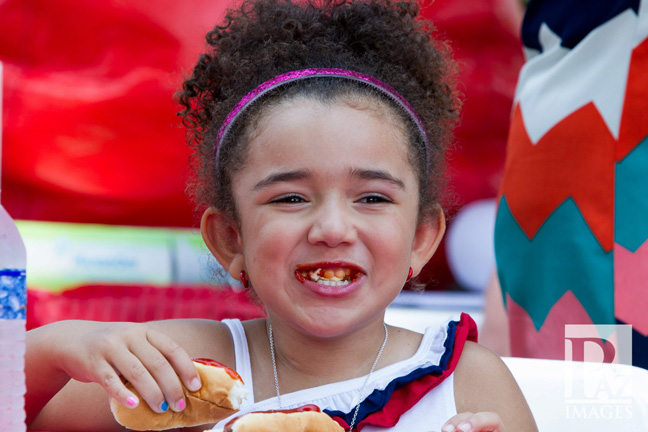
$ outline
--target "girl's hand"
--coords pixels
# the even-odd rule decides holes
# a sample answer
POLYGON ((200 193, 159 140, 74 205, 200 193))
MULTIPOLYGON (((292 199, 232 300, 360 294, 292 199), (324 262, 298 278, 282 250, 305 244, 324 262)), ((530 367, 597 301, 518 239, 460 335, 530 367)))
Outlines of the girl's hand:
POLYGON ((197 391, 201 385, 199 377, 189 355, 178 344, 162 333, 151 328, 147 324, 129 323, 110 323, 86 321, 66 321, 57 324, 57 337, 52 337, 52 348, 56 353, 57 366, 72 378, 82 382, 95 382, 101 385, 110 396, 126 407, 135 408, 140 402, 136 395, 126 388, 121 377, 130 382, 154 412, 163 412, 167 410, 182 411, 186 405, 180 379, 190 391, 197 391))
POLYGON ((496 413, 490 412, 482 412, 476 413, 464 412, 456 415, 446 422, 442 428, 442 432, 505 432, 500 418, 496 413))

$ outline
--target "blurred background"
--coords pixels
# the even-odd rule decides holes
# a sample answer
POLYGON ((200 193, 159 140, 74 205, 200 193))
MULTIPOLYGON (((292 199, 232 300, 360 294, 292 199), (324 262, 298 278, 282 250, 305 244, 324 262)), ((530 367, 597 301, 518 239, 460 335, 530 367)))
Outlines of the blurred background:
MULTIPOLYGON (((60 318, 124 319, 135 320, 196 316, 211 318, 262 316, 264 310, 240 291, 240 285, 223 272, 204 247, 197 229, 199 220, 184 193, 189 155, 173 96, 205 47, 204 36, 223 16, 230 1, 119 0, 0 0, 0 61, 3 65, 1 203, 16 221, 27 247, 28 326, 32 328, 60 318)), ((445 318, 466 310, 480 323, 484 301, 483 292, 494 270, 492 235, 495 213, 494 203, 502 173, 514 89, 523 58, 519 33, 523 9, 519 0, 439 0, 423 3, 423 14, 433 19, 440 35, 449 39, 459 65, 464 107, 450 159, 449 228, 444 243, 419 278, 427 285, 423 293, 406 290, 390 309, 388 320, 413 329, 425 328, 437 315, 445 318)))

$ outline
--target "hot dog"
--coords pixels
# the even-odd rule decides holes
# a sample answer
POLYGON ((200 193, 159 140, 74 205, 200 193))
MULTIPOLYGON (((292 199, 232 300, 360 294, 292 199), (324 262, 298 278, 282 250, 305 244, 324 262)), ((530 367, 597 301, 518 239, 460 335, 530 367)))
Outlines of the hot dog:
POLYGON ((312 405, 305 405, 299 408, 290 410, 278 410, 248 413, 234 419, 227 423, 222 432, 281 432, 285 431, 290 432, 344 432, 343 428, 329 416, 321 411, 317 406, 312 405))
MULTIPOLYGON (((127 408, 111 398, 111 410, 117 422, 127 428, 135 430, 162 430, 180 427, 188 427, 217 422, 237 412, 241 402, 248 392, 243 386, 243 381, 235 371, 217 362, 207 359, 192 359, 201 378, 202 386, 197 392, 191 392, 184 387, 186 406, 184 410, 180 412, 169 410, 163 413, 156 413, 143 401, 134 409, 127 408)), ((131 384, 127 382, 126 387, 135 393, 141 399, 131 384)))

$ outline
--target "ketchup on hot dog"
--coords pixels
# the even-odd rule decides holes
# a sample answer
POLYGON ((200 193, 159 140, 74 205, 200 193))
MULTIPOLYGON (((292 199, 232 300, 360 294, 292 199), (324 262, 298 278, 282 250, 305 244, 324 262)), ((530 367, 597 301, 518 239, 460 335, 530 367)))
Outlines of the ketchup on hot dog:
MULTIPOLYGON (((258 411, 254 413, 266 414, 281 413, 287 413, 285 414, 300 412, 305 412, 310 411, 321 412, 320 408, 313 404, 308 404, 297 408, 284 410, 276 410, 258 411)), ((232 432, 232 425, 243 416, 232 419, 224 426, 223 432, 232 432)))
POLYGON ((242 382, 240 375, 234 370, 214 360, 205 358, 193 358, 192 361, 206 365, 211 366, 220 367, 224 369, 228 374, 231 377, 242 382))

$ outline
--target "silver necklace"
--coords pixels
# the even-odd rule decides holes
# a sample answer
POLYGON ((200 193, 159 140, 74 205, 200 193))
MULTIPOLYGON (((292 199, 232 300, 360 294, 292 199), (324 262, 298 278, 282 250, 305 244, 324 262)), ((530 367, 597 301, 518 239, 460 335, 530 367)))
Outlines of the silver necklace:
MULTIPOLYGON (((276 362, 272 326, 268 321, 268 328, 270 349, 273 368, 274 379, 279 409, 283 409, 278 379, 276 362)), ((383 323, 385 334, 384 340, 376 357, 369 373, 366 377, 363 386, 357 393, 359 397, 363 394, 369 381, 371 376, 374 371, 387 343, 388 337, 388 329, 385 323, 383 323)), ((349 431, 353 431, 359 410, 360 406, 360 400, 354 412, 349 431)))

